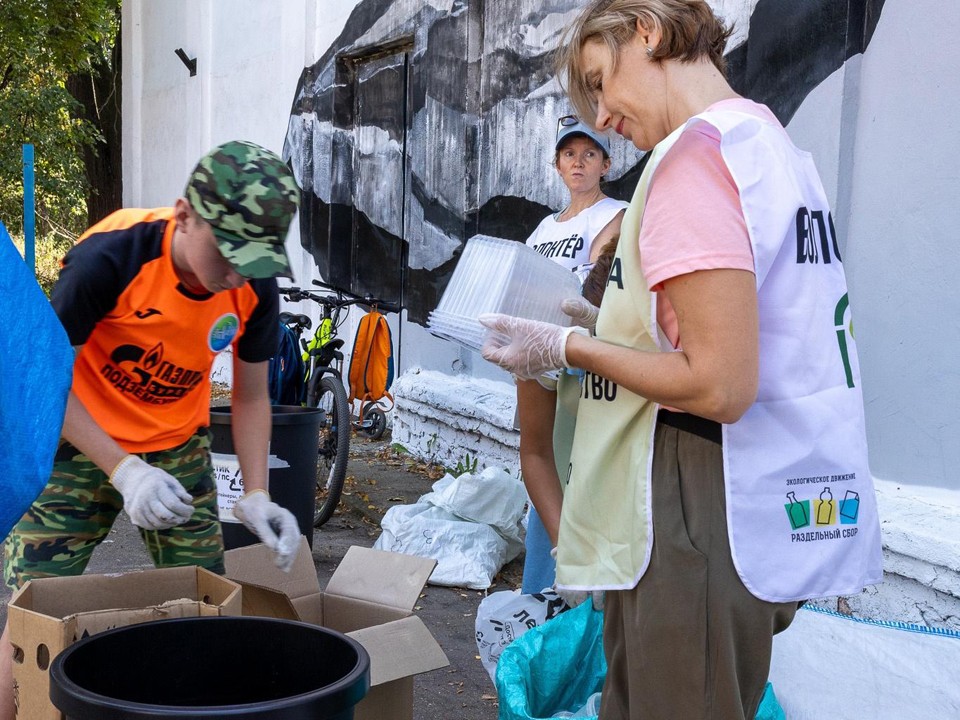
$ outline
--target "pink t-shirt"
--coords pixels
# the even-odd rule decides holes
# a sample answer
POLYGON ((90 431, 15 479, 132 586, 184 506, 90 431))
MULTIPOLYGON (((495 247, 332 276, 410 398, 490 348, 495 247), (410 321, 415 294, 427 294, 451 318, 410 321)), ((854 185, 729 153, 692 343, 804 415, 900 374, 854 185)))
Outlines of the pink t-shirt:
MULTIPOLYGON (((740 269, 754 272, 753 253, 739 200, 738 190, 722 158, 719 132, 709 123, 699 123, 684 131, 661 161, 651 182, 639 238, 641 266, 650 290, 658 293, 658 322, 662 331, 675 348, 680 346, 679 330, 676 314, 662 290, 664 281, 693 271, 713 269, 740 269)), ((738 98, 714 103, 707 110, 725 109, 747 112, 780 125, 769 109, 750 100, 738 98)))

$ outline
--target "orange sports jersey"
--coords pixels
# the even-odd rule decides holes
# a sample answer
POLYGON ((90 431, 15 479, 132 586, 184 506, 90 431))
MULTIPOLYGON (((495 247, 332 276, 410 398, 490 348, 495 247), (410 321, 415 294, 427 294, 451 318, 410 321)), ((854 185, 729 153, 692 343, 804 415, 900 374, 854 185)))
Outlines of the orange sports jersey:
POLYGON ((278 341, 278 295, 276 279, 251 280, 239 289, 199 295, 188 291, 178 280, 172 261, 171 248, 175 225, 172 208, 118 210, 88 230, 64 258, 62 271, 50 299, 74 346, 83 346, 76 359, 72 389, 100 426, 127 451, 137 453, 169 449, 186 441, 198 428, 209 424, 210 372, 216 354, 233 344, 236 356, 247 362, 265 362, 275 353, 278 341))

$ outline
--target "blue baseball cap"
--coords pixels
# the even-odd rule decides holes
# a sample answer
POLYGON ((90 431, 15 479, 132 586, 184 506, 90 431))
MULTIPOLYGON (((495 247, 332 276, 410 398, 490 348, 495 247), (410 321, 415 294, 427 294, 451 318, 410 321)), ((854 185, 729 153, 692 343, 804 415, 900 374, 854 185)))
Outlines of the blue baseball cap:
POLYGON ((608 157, 610 154, 610 141, 608 137, 600 133, 590 126, 584 123, 576 115, 569 115, 559 118, 556 144, 554 150, 559 150, 566 140, 571 137, 577 135, 586 137, 594 141, 604 152, 608 157))

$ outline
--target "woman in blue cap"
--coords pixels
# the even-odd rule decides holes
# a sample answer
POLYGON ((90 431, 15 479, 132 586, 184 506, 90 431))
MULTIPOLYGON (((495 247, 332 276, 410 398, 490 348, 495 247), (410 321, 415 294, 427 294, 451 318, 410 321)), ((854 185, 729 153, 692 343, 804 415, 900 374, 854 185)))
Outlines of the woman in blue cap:
MULTIPOLYGON (((518 380, 517 387, 521 471, 532 505, 528 519, 522 593, 536 593, 554 584, 555 564, 550 552, 556 545, 562 499, 561 477, 565 476, 579 387, 576 376, 559 382, 555 377, 545 377, 534 380, 518 380), (568 394, 573 407, 568 413, 562 400, 568 394)), ((609 138, 585 124, 575 114, 559 118, 554 165, 570 194, 570 201, 562 211, 546 216, 526 242, 545 256, 585 278, 607 242, 618 235, 626 203, 606 196, 599 185, 611 166, 609 138)))

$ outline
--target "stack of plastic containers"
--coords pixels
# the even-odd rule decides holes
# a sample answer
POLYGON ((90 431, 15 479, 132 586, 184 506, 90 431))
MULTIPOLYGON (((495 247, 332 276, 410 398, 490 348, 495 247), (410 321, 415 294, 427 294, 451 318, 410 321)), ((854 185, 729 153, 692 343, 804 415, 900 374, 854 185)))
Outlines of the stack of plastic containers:
POLYGON ((579 296, 581 284, 573 273, 520 242, 477 234, 468 240, 448 285, 436 309, 429 314, 428 328, 432 334, 458 343, 476 351, 481 347, 486 330, 476 319, 483 313, 500 313, 567 326, 571 324, 571 319, 560 310, 560 303, 566 298, 579 296))

